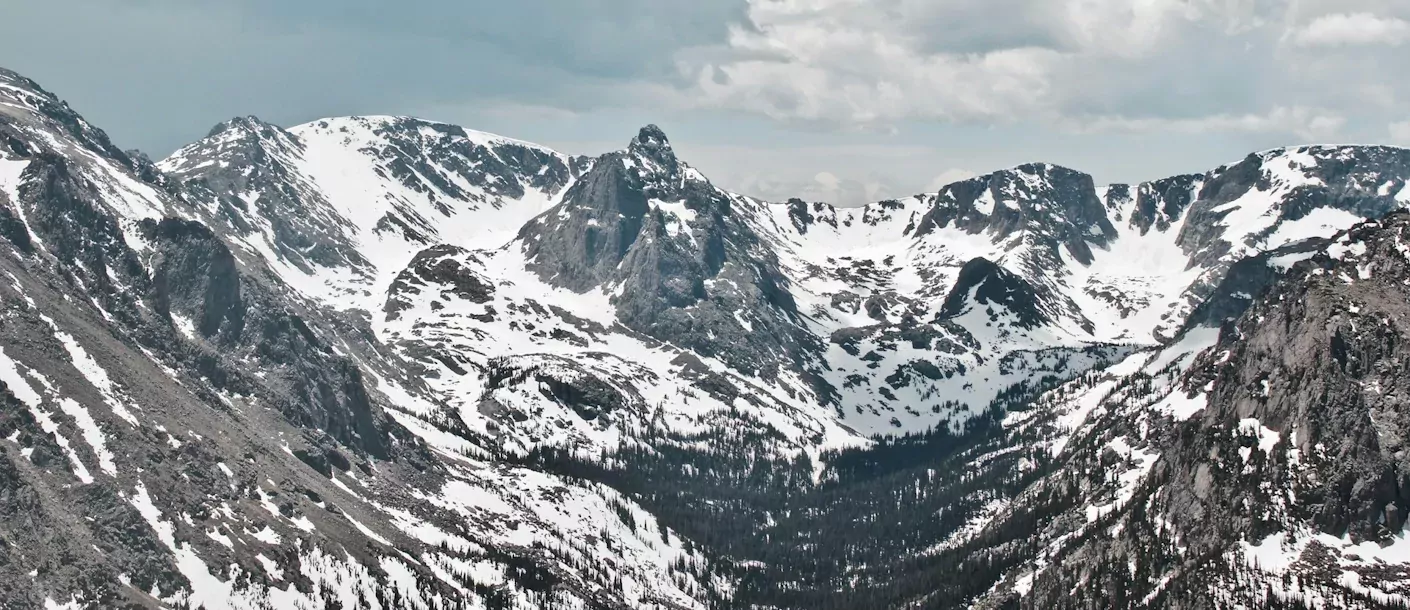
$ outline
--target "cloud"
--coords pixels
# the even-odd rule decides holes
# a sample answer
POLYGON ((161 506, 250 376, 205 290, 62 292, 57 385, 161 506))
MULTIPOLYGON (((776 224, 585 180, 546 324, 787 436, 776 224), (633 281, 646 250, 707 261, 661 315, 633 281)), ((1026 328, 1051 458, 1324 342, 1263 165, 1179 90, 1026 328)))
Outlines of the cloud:
POLYGON ((841 207, 852 207, 901 196, 893 187, 897 180, 877 174, 871 174, 858 178, 842 177, 830 171, 818 172, 807 178, 798 177, 797 172, 806 169, 801 167, 780 167, 769 175, 758 174, 739 176, 727 172, 717 178, 723 186, 769 201, 777 202, 795 198, 811 202, 822 202, 841 207))
POLYGON ((1079 130, 1093 132, 1171 132, 1201 134, 1232 131, 1253 132, 1278 132, 1291 133, 1308 140, 1320 140, 1336 136, 1346 123, 1346 118, 1332 111, 1297 106, 1287 107, 1279 106, 1264 114, 1221 114, 1189 118, 1137 118, 1115 117, 1085 117, 1074 121, 1070 127, 1079 130))
POLYGON ((1404 146, 1410 146, 1410 120, 1396 122, 1389 125, 1388 130, 1389 135, 1392 142, 1404 146))
POLYGON ((951 168, 946 170, 932 179, 924 188, 924 192, 938 192, 944 187, 948 185, 975 177, 977 174, 970 170, 955 168, 951 168))
POLYGON ((862 205, 883 198, 884 185, 877 180, 863 181, 841 178, 829 172, 820 172, 814 176, 812 183, 806 185, 795 195, 807 201, 820 201, 842 206, 862 205))
POLYGON ((1291 38, 1295 44, 1305 47, 1342 47, 1380 45, 1398 46, 1410 40, 1410 21, 1392 17, 1383 17, 1366 12, 1348 14, 1340 13, 1321 16, 1293 32, 1291 38))
POLYGON ((1363 13, 1316 18, 1294 36, 1286 29, 1315 1, 1299 3, 1245 0, 995 0, 990 7, 968 0, 923 3, 917 0, 750 0, 746 23, 733 28, 726 44, 714 52, 686 55, 679 64, 695 85, 680 97, 691 107, 738 110, 797 123, 884 130, 909 121, 992 124, 1026 121, 1087 133, 1113 129, 1189 133, 1228 129, 1322 139, 1339 136, 1358 105, 1386 104, 1404 95, 1405 85, 1385 86, 1387 71, 1404 72, 1394 57, 1358 57, 1354 61, 1308 55, 1307 44, 1285 49, 1284 40, 1330 43, 1348 24, 1356 27, 1358 40, 1392 42, 1406 21, 1363 13), (1352 90, 1376 93, 1363 100, 1349 100, 1338 93, 1352 90))
MULTIPOLYGON (((747 23, 733 28, 726 47, 703 63, 683 62, 682 71, 694 75, 696 105, 739 109, 775 118, 863 125, 889 122, 912 117, 946 120, 999 120, 1036 109, 1049 89, 1050 64, 1060 53, 1047 45, 1057 43, 1034 23, 1024 28, 1028 34, 1010 38, 984 34, 1004 31, 996 21, 984 29, 967 28, 963 22, 944 22, 948 18, 993 19, 1000 14, 972 7, 948 12, 927 8, 925 3, 889 0, 874 5, 841 0, 756 0, 750 3, 747 23), (916 23, 944 23, 937 32, 972 32, 960 51, 943 43, 947 36, 916 29, 916 23), (1004 47, 1006 42, 1025 46, 1004 47)), ((1008 1, 999 4, 1030 4, 1008 1)))
MULTIPOLYGON (((957 161, 975 161, 980 154, 941 146, 890 144, 859 144, 823 146, 791 145, 767 139, 766 144, 702 145, 687 138, 680 138, 667 127, 677 152, 718 184, 737 192, 777 202, 794 197, 842 206, 852 206, 937 190, 930 183, 936 168, 952 167, 957 161)), ((1012 157, 996 159, 986 154, 977 161, 984 165, 1010 165, 1033 160, 1023 157, 1026 153, 1012 151, 1012 157)), ((965 170, 945 170, 941 177, 961 179, 971 174, 965 170)), ((880 142, 889 137, 877 136, 880 142)))

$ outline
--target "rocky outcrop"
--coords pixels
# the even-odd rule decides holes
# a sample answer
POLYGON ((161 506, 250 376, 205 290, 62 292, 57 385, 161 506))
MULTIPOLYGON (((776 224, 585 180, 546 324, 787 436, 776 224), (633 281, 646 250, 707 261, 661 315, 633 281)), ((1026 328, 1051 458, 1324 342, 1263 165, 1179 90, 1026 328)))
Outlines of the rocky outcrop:
MULTIPOLYGON (((1026 281, 983 258, 976 258, 966 263, 961 269, 953 287, 944 301, 939 314, 940 318, 955 318, 975 307, 984 306, 991 312, 996 308, 1006 311, 1014 317, 1018 326, 1031 329, 1054 320, 1048 313, 1048 307, 1036 289, 1026 281)), ((990 313, 991 318, 1002 314, 990 313)))
MULTIPOLYGON (((1116 236, 1116 231, 1108 219, 1103 202, 1099 199, 1091 176, 1068 168, 1045 164, 1029 164, 949 185, 939 193, 931 210, 921 221, 915 233, 922 236, 939 227, 954 225, 971 233, 987 233, 996 242, 1008 241, 1013 235, 1023 235, 1024 242, 1042 249, 1040 258, 1049 261, 1063 252, 1084 264, 1091 262, 1091 247, 1104 245, 1116 236)), ((1037 258, 1030 264, 1043 265, 1037 258)), ((1051 271, 1054 267, 1038 267, 1051 271)))
MULTIPOLYGON (((1095 404, 1103 405, 1063 467, 1029 496, 1027 509, 1061 513, 1033 536, 1050 544, 1018 593, 989 594, 979 606, 1013 605, 1038 608, 1127 607, 1215 608, 1279 603, 1314 608, 1317 599, 1331 599, 1334 607, 1363 608, 1393 607, 1406 579, 1403 567, 1380 547, 1403 543, 1407 474, 1401 430, 1407 425, 1405 352, 1409 268, 1410 214, 1400 213, 1358 226, 1313 250, 1278 253, 1298 260, 1222 329, 1217 342, 1194 358, 1194 352, 1134 374, 1095 404), (1173 374, 1179 381, 1151 396, 1173 374), (1106 496, 1114 479, 1120 492, 1106 496)), ((1268 275, 1269 260, 1262 257, 1238 274, 1255 281, 1268 275)))
MULTIPOLYGON (((1334 536, 1382 542, 1400 533, 1405 517, 1400 507, 1410 506, 1410 469, 1401 432, 1410 421, 1410 407, 1402 397, 1407 396, 1404 339, 1410 335, 1410 292, 1404 284, 1410 273, 1406 247, 1410 242, 1410 215, 1398 214, 1350 230, 1297 269, 1224 332, 1221 342, 1194 373, 1212 381, 1207 406, 1195 433, 1171 452, 1171 512, 1195 517, 1225 505, 1251 507, 1254 523, 1241 523, 1225 514, 1210 523, 1255 535, 1274 527, 1305 523, 1334 536), (1234 445, 1217 437, 1241 437, 1241 424, 1256 419, 1265 441, 1244 460, 1234 445), (1248 484, 1252 481, 1272 481, 1284 484, 1296 502, 1283 502, 1248 484)), ((1200 523, 1193 517, 1185 525, 1200 523)))
POLYGON ((1201 326, 1217 328, 1227 322, 1238 319, 1264 292, 1275 285, 1300 261, 1310 258, 1329 244, 1329 240, 1322 238, 1312 238, 1248 257, 1233 264, 1207 299, 1193 310, 1185 323, 1184 332, 1201 326))
POLYGON ((566 193, 563 203, 526 225, 519 235, 532 269, 549 283, 580 292, 600 289, 613 292, 617 318, 628 328, 726 362, 744 372, 772 378, 784 367, 801 367, 808 359, 808 347, 817 341, 800 328, 798 309, 777 257, 754 226, 735 209, 736 200, 676 158, 665 135, 656 126, 646 126, 623 152, 609 154, 593 162, 593 169, 566 193))
POLYGON ((237 344, 244 331, 246 306, 242 297, 239 272, 235 258, 221 240, 206 226, 198 222, 167 218, 160 221, 146 221, 142 227, 145 237, 157 247, 150 261, 153 295, 159 313, 169 317, 173 315, 193 322, 195 331, 201 336, 221 345, 237 344))
MULTIPOLYGON (((441 245, 424 250, 417 254, 412 261, 393 281, 387 292, 387 301, 382 310, 389 320, 397 319, 404 310, 410 306, 410 301, 425 288, 436 286, 442 287, 438 294, 447 301, 458 299, 477 304, 484 304, 492 301, 495 290, 491 282, 461 261, 462 258, 472 262, 477 261, 474 254, 455 246, 441 245)), ((486 316, 492 320, 493 314, 488 310, 486 316)))

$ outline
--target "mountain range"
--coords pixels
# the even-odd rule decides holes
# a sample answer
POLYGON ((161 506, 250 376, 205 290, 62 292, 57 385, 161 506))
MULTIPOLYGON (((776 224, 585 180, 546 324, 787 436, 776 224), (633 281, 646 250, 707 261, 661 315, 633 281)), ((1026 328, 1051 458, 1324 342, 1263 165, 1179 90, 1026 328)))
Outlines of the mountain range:
POLYGON ((1410 604, 1410 545, 1403 531, 1410 500, 1405 325, 1410 323, 1410 150, 1375 146, 1307 146, 1263 151, 1209 171, 1134 185, 1099 185, 1083 172, 1042 162, 1005 169, 906 198, 850 209, 796 199, 774 203, 722 189, 677 155, 661 129, 647 125, 622 150, 587 158, 461 127, 406 117, 337 117, 284 129, 252 117, 233 118, 160 162, 121 148, 57 97, 22 76, 0 69, 0 453, 0 606, 56 608, 1138 608, 1381 608, 1410 604))

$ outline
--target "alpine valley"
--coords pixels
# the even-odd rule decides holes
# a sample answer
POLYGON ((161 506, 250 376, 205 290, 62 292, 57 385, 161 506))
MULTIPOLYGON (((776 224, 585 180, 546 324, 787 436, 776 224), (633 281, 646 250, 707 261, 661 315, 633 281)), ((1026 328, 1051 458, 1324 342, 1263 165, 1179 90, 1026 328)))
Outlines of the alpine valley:
POLYGON ((623 149, 589 159, 451 125, 401 117, 342 117, 287 128, 237 117, 160 162, 121 148, 56 97, 21 75, 0 72, 0 608, 402 609, 1405 608, 1410 600, 1410 211, 1410 149, 1320 145, 1260 152, 1207 172, 1134 185, 1098 185, 1083 172, 1039 162, 995 172, 912 197, 848 209, 807 201, 767 202, 721 189, 675 154, 664 132, 647 125, 623 149))

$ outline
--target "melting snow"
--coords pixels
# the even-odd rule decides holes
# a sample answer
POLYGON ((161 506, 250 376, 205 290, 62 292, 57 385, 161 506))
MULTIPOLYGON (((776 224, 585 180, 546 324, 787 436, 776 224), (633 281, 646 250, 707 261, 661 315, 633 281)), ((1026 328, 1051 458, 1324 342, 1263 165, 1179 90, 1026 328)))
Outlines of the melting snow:
MULTIPOLYGON (((1281 438, 1281 434, 1262 425, 1257 418, 1244 418, 1239 423, 1238 428, 1239 432, 1255 436, 1258 440, 1258 449, 1266 454, 1271 452, 1281 438)), ((1241 451, 1246 462, 1249 456, 1246 452, 1250 449, 1244 447, 1241 451)))
POLYGON ((1264 250, 1270 250, 1315 237, 1328 237, 1366 220, 1362 217, 1344 210, 1330 207, 1321 207, 1313 210, 1301 219, 1283 221, 1259 246, 1264 250))
POLYGON ((5 159, 0 158, 0 194, 3 194, 10 203, 19 220, 24 226, 31 239, 38 248, 43 249, 43 243, 30 229, 24 207, 20 203, 18 189, 21 182, 21 175, 31 162, 5 159))
POLYGON ((104 473, 110 476, 116 476, 117 471, 113 459, 113 454, 106 448, 106 437, 87 409, 73 399, 63 398, 58 401, 60 407, 63 412, 73 418, 80 429, 83 438, 89 445, 98 459, 100 468, 104 473))
POLYGON ((44 431, 54 436, 56 442, 68 457, 76 477, 84 484, 93 483, 93 478, 66 437, 59 430, 59 426, 53 419, 50 413, 41 408, 42 398, 23 377, 19 371, 19 364, 6 355, 3 348, 0 348, 0 382, 4 382, 7 388, 28 407, 31 413, 44 431))
POLYGON ((1130 501, 1141 481, 1143 481, 1159 457, 1158 453, 1131 447, 1124 437, 1118 437, 1108 442, 1106 446, 1121 456, 1135 461, 1136 465, 1118 475, 1114 502, 1103 505, 1086 507, 1087 521, 1092 522, 1123 507, 1130 501))
POLYGON ((101 394, 113 412, 133 426, 138 426, 138 419, 118 399, 116 389, 107 373, 70 334, 62 331, 52 319, 46 316, 41 316, 49 324, 55 337, 63 344, 74 366, 101 394))
POLYGON ((1286 271, 1299 262, 1313 258, 1317 252, 1309 251, 1307 252, 1286 254, 1270 258, 1269 265, 1281 271, 1286 271))

